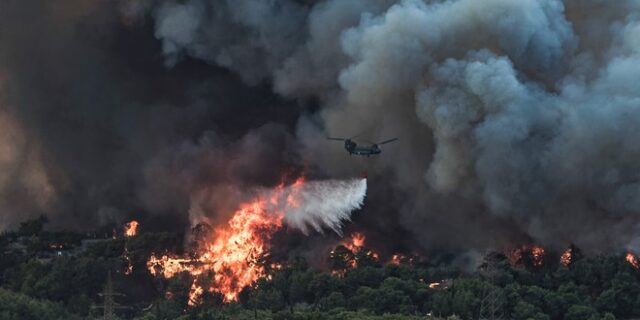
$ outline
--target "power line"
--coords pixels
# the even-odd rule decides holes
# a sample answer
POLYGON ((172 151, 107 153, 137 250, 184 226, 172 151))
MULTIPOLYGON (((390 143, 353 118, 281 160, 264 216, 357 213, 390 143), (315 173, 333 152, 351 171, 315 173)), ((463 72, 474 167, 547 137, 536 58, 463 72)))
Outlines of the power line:
POLYGON ((479 320, 499 320, 503 319, 503 308, 498 286, 496 284, 496 276, 498 271, 499 257, 495 254, 491 254, 485 255, 485 261, 481 269, 481 274, 485 276, 488 281, 488 285, 484 289, 483 296, 481 300, 479 315, 479 320))

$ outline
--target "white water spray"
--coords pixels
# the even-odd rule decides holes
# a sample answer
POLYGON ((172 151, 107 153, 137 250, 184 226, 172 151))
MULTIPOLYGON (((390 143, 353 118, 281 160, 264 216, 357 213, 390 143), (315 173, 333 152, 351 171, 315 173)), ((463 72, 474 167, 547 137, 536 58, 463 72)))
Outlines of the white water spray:
MULTIPOLYGON (((284 212, 284 219, 287 224, 302 231, 303 233, 308 234, 311 228, 322 233, 324 228, 329 228, 340 235, 343 222, 350 220, 352 212, 362 206, 366 194, 367 184, 365 179, 333 180, 309 181, 288 186, 278 193, 286 201, 278 201, 278 212, 284 212)), ((271 190, 266 193, 267 199, 275 191, 271 190)))

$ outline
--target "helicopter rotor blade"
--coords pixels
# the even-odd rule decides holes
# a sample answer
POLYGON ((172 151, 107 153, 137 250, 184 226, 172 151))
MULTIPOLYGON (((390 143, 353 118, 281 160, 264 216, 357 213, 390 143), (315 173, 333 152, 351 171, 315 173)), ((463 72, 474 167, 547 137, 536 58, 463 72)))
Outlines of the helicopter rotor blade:
POLYGON ((398 140, 398 138, 395 138, 387 140, 377 143, 377 145, 381 145, 392 142, 398 140))
POLYGON ((347 139, 354 139, 358 137, 363 135, 363 134, 368 131, 364 130, 360 132, 353 136, 347 139))
POLYGON ((344 141, 348 139, 341 138, 337 138, 327 137, 327 141, 328 140, 344 141))

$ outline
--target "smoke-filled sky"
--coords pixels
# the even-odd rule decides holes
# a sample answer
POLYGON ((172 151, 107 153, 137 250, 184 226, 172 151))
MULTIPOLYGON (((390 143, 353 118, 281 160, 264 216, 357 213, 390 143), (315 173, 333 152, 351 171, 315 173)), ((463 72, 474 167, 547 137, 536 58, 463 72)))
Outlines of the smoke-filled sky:
POLYGON ((302 172, 316 178, 348 178, 367 170, 370 177, 365 205, 348 228, 365 230, 374 242, 383 243, 391 250, 483 249, 531 242, 560 249, 573 243, 589 253, 633 247, 640 228, 640 1, 571 0, 457 0, 323 0, 143 0, 89 1, 5 0, 0 3, 0 222, 2 229, 39 214, 49 215, 54 225, 81 228, 137 216, 151 223, 187 226, 191 215, 207 214, 215 218, 231 211, 246 188, 276 185, 283 175, 294 177, 302 172), (361 142, 400 138, 374 158, 349 157, 340 143, 327 142, 325 136, 357 136, 361 142))

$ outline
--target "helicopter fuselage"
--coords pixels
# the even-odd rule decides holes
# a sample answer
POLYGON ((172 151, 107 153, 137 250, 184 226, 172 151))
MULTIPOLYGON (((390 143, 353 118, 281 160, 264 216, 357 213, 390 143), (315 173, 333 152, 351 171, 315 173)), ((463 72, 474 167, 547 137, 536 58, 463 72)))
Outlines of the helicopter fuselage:
POLYGON ((356 143, 351 140, 347 139, 345 142, 345 149, 352 155, 358 155, 367 156, 376 155, 381 153, 380 147, 376 144, 360 146, 356 143))

